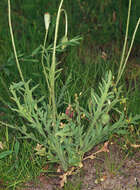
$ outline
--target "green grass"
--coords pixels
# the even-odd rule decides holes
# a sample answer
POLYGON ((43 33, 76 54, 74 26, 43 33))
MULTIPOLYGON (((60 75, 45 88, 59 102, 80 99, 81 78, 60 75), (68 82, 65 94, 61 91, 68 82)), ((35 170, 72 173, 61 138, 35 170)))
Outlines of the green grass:
MULTIPOLYGON (((1 183, 1 187, 11 189, 16 189, 16 187, 23 183, 32 179, 39 175, 41 168, 42 170, 42 164, 43 166, 46 162, 46 160, 44 159, 42 159, 36 155, 35 154, 34 149, 35 145, 32 143, 25 140, 18 140, 19 144, 19 151, 16 155, 16 152, 14 152, 10 155, 2 159, 0 159, 0 163, 1 183)), ((11 142, 13 147, 14 147, 17 140, 13 140, 15 141, 10 141, 9 144, 11 144, 11 142)), ((9 149, 12 149, 12 147, 9 147, 9 149)))
MULTIPOLYGON (((76 93, 78 94, 82 92, 81 104, 82 106, 90 93, 89 88, 92 87, 96 88, 101 76, 110 68, 116 77, 121 51, 121 45, 119 41, 122 37, 119 30, 115 31, 118 27, 118 22, 113 24, 111 21, 112 15, 111 8, 117 2, 113 0, 113 5, 109 1, 108 13, 103 11, 107 6, 104 1, 102 5, 97 4, 92 6, 93 8, 97 7, 99 9, 90 10, 90 6, 86 4, 87 9, 83 11, 82 10, 84 6, 81 2, 81 8, 78 7, 78 1, 74 3, 71 1, 71 6, 65 2, 65 6, 68 10, 68 13, 70 17, 70 36, 77 34, 82 34, 84 38, 79 47, 70 48, 60 56, 60 67, 64 67, 58 84, 56 93, 59 94, 60 88, 65 82, 70 73, 71 75, 71 81, 65 97, 64 102, 72 102, 76 93), (107 58, 105 61, 102 57, 102 52, 107 53, 107 58), (109 17, 107 21, 103 20, 104 14, 109 17), (96 22, 96 15, 99 15, 97 25, 96 22), (112 45, 112 39, 118 43, 112 45), (83 24, 79 25, 79 19, 83 24), (87 20, 89 14, 90 16, 89 20, 87 20), (92 26, 93 21, 95 26, 92 26), (78 13, 80 8, 80 15, 78 13), (117 49, 117 56, 115 50, 117 49), (108 31, 111 27, 112 30, 108 31)), ((18 54, 20 58, 21 66, 26 80, 32 78, 34 84, 40 83, 36 96, 40 95, 41 91, 48 99, 48 94, 40 62, 41 53, 40 51, 32 55, 32 52, 42 44, 43 44, 44 30, 43 13, 49 11, 52 15, 52 22, 48 36, 48 43, 52 42, 52 37, 58 4, 57 1, 49 1, 43 0, 40 5, 40 1, 35 2, 27 0, 23 3, 20 1, 13 1, 12 6, 13 11, 12 16, 16 45, 19 50, 18 54)), ((6 134, 6 129, 1 128, 0 133, 0 139, 5 145, 5 150, 13 150, 17 141, 18 141, 20 146, 18 154, 14 152, 10 155, 0 160, 0 185, 2 184, 3 189, 7 187, 13 189, 25 181, 36 177, 40 172, 46 160, 35 155, 33 147, 36 145, 28 140, 23 140, 16 138, 21 135, 10 130, 8 132, 8 140, 6 134)), ((0 119, 9 122, 14 121, 19 122, 17 116, 12 114, 7 105, 14 105, 10 97, 9 87, 10 83, 19 81, 19 75, 16 66, 12 48, 11 47, 11 40, 10 38, 6 12, 7 10, 7 1, 4 2, 0 2, 0 17, 4 19, 0 20, 1 31, 0 48, 1 51, 0 56, 0 119)), ((135 86, 134 90, 130 89, 129 94, 126 87, 123 92, 124 96, 127 94, 127 105, 128 113, 132 112, 135 114, 140 113, 139 106, 140 104, 139 89, 138 83, 140 78, 138 75, 136 80, 129 78, 129 82, 133 82, 135 86)), ((139 136, 139 129, 135 129, 131 135, 128 135, 129 141, 137 143, 137 140, 139 136)), ((64 190, 73 190, 73 185, 74 184, 69 183, 65 185, 64 190)), ((137 18, 137 11, 132 18, 135 24, 135 18, 137 18)), ((74 189, 75 190, 80 190, 80 182, 74 189)), ((120 83, 124 84, 125 79, 125 75, 120 83)), ((58 34, 65 33, 61 28, 58 34)), ((64 107, 60 109, 64 112, 64 107)), ((89 4, 93 2, 89 0, 89 4)), ((63 24, 63 19, 60 23, 63 24)))
MULTIPOLYGON (((99 3, 91 5, 95 12, 90 15, 90 19, 85 23, 83 18, 89 14, 91 10, 88 10, 88 7, 93 2, 87 2, 90 4, 83 5, 82 2, 80 8, 78 1, 74 3, 72 1, 69 9, 69 3, 64 2, 66 8, 68 12, 70 25, 69 26, 70 34, 68 35, 72 36, 79 33, 84 34, 84 41, 76 52, 75 50, 70 50, 71 52, 67 52, 62 55, 62 61, 65 62, 63 69, 65 74, 72 72, 76 84, 72 85, 72 92, 78 87, 78 91, 82 91, 78 86, 82 86, 85 92, 85 86, 90 86, 97 82, 97 76, 99 77, 103 75, 103 73, 106 68, 110 68, 115 71, 114 74, 116 73, 118 58, 116 55, 112 55, 113 59, 112 60, 102 61, 100 55, 104 50, 107 55, 109 51, 112 44, 107 47, 105 45, 108 41, 112 40, 112 35, 110 35, 109 31, 116 34, 115 43, 119 41, 121 37, 119 33, 116 33, 115 28, 117 26, 111 25, 111 21, 103 22, 103 18, 112 16, 111 7, 113 6, 119 9, 118 5, 114 4, 117 1, 113 1, 112 5, 110 0, 107 6, 104 0, 101 6, 99 3), (89 34, 88 31, 95 16, 95 15, 99 15, 99 21, 102 21, 102 28, 104 29, 100 35, 92 33, 97 30, 92 30, 89 34), (82 26, 78 27, 79 19, 81 19, 82 26), (79 57, 79 53, 77 51, 79 51, 85 57, 79 57), (103 11, 106 7, 108 10, 103 15, 103 11), (110 24, 112 29, 108 30, 107 28, 110 24), (85 33, 82 27, 86 25, 85 33), (87 9, 82 12, 84 5, 87 9), (101 37, 103 37, 106 41, 104 43, 101 37), (97 44, 97 38, 99 38, 99 42, 97 44), (79 81, 81 81, 81 85, 79 85, 79 81), (82 14, 82 19, 80 14, 80 13, 82 14), (80 74, 83 73, 83 76, 80 74), (107 14, 111 16, 105 15, 107 14), (94 47, 93 49, 91 45, 94 47)), ((35 83, 39 83, 40 87, 39 91, 43 91, 47 95, 46 91, 46 87, 44 83, 44 78, 41 73, 42 69, 41 65, 39 61, 41 55, 38 53, 32 57, 27 57, 32 54, 33 50, 43 43, 44 31, 43 14, 47 11, 51 13, 52 17, 52 23, 49 31, 48 38, 48 43, 52 42, 52 35, 54 27, 54 22, 56 15, 58 4, 56 1, 47 1, 43 0, 41 4, 38 2, 35 4, 26 0, 23 4, 21 1, 12 2, 12 18, 17 49, 20 50, 19 55, 23 53, 24 54, 21 58, 21 65, 25 79, 32 78, 35 83)), ((8 89, 11 82, 11 77, 13 81, 17 81, 19 77, 13 55, 13 52, 11 48, 11 39, 10 39, 7 19, 7 15, 3 14, 6 12, 7 2, 0 3, 1 7, 0 13, 2 18, 0 23, 3 27, 1 38, 0 68, 2 68, 2 72, 0 72, 1 99, 10 102, 9 93, 8 89)), ((118 43, 117 48, 120 50, 120 44, 118 43)), ((60 26, 60 37, 62 32, 60 26)), ((99 28, 96 32, 99 34, 99 28)), ((134 13, 133 19, 136 17, 134 13)), ((97 23, 94 23, 96 28, 97 23)))
POLYGON ((68 182, 64 187, 63 189, 66 190, 73 190, 74 187, 74 190, 80 190, 81 188, 81 184, 80 183, 75 185, 75 184, 68 182))

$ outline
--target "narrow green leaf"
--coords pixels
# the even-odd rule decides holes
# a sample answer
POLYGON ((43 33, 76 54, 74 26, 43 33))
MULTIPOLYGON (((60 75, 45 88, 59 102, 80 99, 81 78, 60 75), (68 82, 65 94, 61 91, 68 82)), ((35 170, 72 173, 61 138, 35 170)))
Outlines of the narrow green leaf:
POLYGON ((11 154, 13 151, 5 151, 1 153, 0 154, 0 159, 1 159, 11 154))

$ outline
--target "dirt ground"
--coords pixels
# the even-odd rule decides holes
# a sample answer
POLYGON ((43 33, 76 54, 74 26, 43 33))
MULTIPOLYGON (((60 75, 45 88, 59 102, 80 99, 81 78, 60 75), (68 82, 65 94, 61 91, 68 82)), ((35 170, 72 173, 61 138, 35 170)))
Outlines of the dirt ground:
MULTIPOLYGON (((81 182, 81 186, 80 190, 140 190, 140 152, 138 147, 135 151, 135 155, 131 158, 125 153, 120 149, 119 150, 119 146, 114 143, 113 143, 108 146, 109 152, 101 152, 101 153, 97 155, 95 159, 88 159, 83 162, 83 166, 82 168, 77 174, 70 176, 68 180, 72 183, 73 183, 73 187, 75 187, 77 183, 81 182)), ((36 186, 34 181, 26 184, 27 185, 24 189, 23 187, 22 190, 57 190, 61 188, 59 188, 60 178, 58 177, 51 178, 47 177, 47 174, 41 174, 38 178, 38 183, 36 186)), ((90 154, 100 149, 97 145, 89 154, 90 154)), ((65 190, 67 190, 66 187, 65 190)))

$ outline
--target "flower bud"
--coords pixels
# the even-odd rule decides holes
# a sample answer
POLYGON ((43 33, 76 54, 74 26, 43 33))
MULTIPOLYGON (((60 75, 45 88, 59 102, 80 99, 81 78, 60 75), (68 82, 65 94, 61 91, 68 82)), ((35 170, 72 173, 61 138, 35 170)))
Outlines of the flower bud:
POLYGON ((47 31, 49 29, 50 19, 50 14, 49 13, 45 13, 44 16, 45 28, 47 31))
POLYGON ((62 45, 63 44, 61 48, 62 48, 62 50, 66 48, 67 45, 63 43, 69 42, 68 41, 68 40, 67 36, 63 36, 61 40, 62 45))
POLYGON ((109 114, 106 113, 102 115, 101 120, 103 125, 105 125, 109 123, 110 119, 110 118, 109 114))
POLYGON ((69 118, 73 118, 74 114, 74 112, 70 104, 66 109, 65 113, 69 118))

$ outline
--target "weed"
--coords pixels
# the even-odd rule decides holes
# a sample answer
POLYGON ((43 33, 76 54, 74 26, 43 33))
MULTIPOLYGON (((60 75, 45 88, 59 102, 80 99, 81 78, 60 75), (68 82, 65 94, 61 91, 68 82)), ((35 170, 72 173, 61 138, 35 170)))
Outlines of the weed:
MULTIPOLYGON (((105 77, 99 85, 99 94, 95 93, 93 89, 91 89, 91 95, 88 101, 88 109, 86 110, 80 106, 77 94, 75 97, 75 103, 70 107, 73 107, 73 114, 75 111, 75 116, 74 120, 70 120, 68 114, 59 114, 57 111, 57 107, 55 89, 55 84, 61 70, 56 68, 56 60, 57 40, 59 23, 61 12, 65 12, 66 24, 65 41, 61 41, 58 49, 64 49, 64 45, 69 45, 67 38, 67 19, 66 12, 62 8, 63 0, 61 0, 58 10, 56 21, 56 25, 52 55, 52 63, 50 64, 50 59, 47 58, 47 71, 45 67, 43 59, 44 57, 44 52, 48 31, 50 21, 49 14, 45 15, 45 19, 47 15, 47 24, 45 21, 45 26, 47 26, 46 31, 44 42, 42 57, 42 63, 43 69, 48 87, 49 93, 49 104, 45 104, 43 96, 35 99, 34 96, 35 91, 38 87, 38 85, 34 86, 30 88, 31 84, 31 80, 25 82, 19 63, 16 51, 11 22, 11 16, 10 1, 8 1, 9 9, 9 24, 13 47, 17 65, 18 70, 22 81, 18 83, 14 83, 10 86, 10 90, 12 94, 12 99, 16 104, 18 108, 10 108, 14 111, 18 113, 20 117, 24 118, 27 122, 21 127, 5 124, 2 121, 1 124, 14 128, 24 134, 26 138, 31 139, 38 143, 40 147, 38 151, 42 154, 46 155, 48 159, 52 161, 52 162, 61 163, 63 169, 67 171, 69 167, 73 166, 78 166, 81 162, 85 153, 90 150, 94 146, 99 143, 107 140, 110 135, 115 132, 120 134, 126 131, 122 129, 126 127, 131 123, 133 123, 140 117, 135 117, 129 122, 126 121, 124 114, 119 111, 117 111, 120 117, 113 125, 110 121, 110 112, 120 100, 119 95, 120 97, 121 88, 116 89, 112 84, 112 75, 110 71, 106 73, 105 77), (86 119, 88 122, 87 126, 83 126, 86 119), (82 121, 81 117, 83 114, 85 118, 82 121), (45 153, 46 149, 49 151, 45 153), (33 130, 32 132, 31 127, 33 130)), ((118 74, 117 84, 122 74, 118 74)), ((70 40, 74 43, 76 43, 76 40, 70 40)), ((124 43, 124 53, 126 46, 124 43)), ((48 51, 47 53, 46 57, 49 57, 48 51)), ((120 69, 122 65, 121 63, 120 69)))
MULTIPOLYGON (((128 13, 128 18, 126 35, 121 62, 117 78, 114 84, 112 73, 108 68, 104 71, 105 75, 102 79, 100 78, 97 87, 97 92, 91 88, 86 95, 83 101, 81 94, 81 89, 77 89, 81 82, 82 91, 85 91, 87 84, 91 84, 90 80, 94 78, 93 83, 93 87, 97 82, 97 76, 102 75, 100 71, 105 69, 101 66, 106 60, 104 53, 102 61, 98 55, 97 62, 93 62, 95 71, 94 77, 88 78, 91 73, 89 68, 88 73, 82 72, 77 73, 75 64, 79 59, 75 60, 75 49, 70 50, 68 46, 74 46, 78 44, 81 39, 80 37, 72 38, 71 40, 67 38, 68 33, 67 28, 68 28, 67 15, 66 11, 62 8, 63 0, 61 0, 59 7, 55 25, 56 27, 54 33, 51 31, 52 37, 49 33, 50 22, 49 17, 47 25, 45 22, 45 36, 43 45, 35 49, 29 57, 27 57, 17 53, 12 29, 10 7, 10 0, 9 3, 9 22, 11 38, 17 65, 21 80, 20 83, 18 78, 10 85, 10 92, 12 95, 12 106, 8 101, 8 106, 15 114, 17 118, 14 122, 10 120, 9 124, 0 121, 0 124, 8 129, 8 127, 16 130, 20 132, 20 138, 33 140, 35 144, 30 150, 33 156, 35 154, 31 151, 36 151, 36 155, 45 156, 50 162, 60 164, 66 173, 71 166, 81 167, 85 153, 93 148, 98 143, 106 141, 113 133, 126 134, 128 127, 132 124, 137 124, 138 116, 134 117, 127 115, 118 109, 118 104, 121 100, 120 96, 122 88, 117 86, 120 80, 126 65, 140 21, 137 23, 127 56, 125 53, 128 34, 129 15, 128 13), (27 75, 28 73, 22 71, 20 63, 20 55, 22 60, 41 62, 40 66, 34 66, 33 69, 38 70, 42 73, 42 68, 44 74, 43 78, 41 74, 37 72, 33 74, 38 76, 40 84, 36 83, 37 80, 26 80, 31 77, 27 75), (73 65, 70 65, 72 73, 71 76, 76 80, 71 87, 70 84, 71 77, 67 77, 67 73, 65 76, 65 80, 60 79, 60 75, 62 72, 61 65, 58 61, 61 57, 61 53, 67 57, 69 52, 71 53, 70 58, 73 65), (64 13, 65 23, 65 33, 63 37, 60 41, 58 31, 61 13, 64 13), (112 112, 114 113, 117 119, 113 121, 111 120, 112 112), (38 60, 38 54, 41 54, 41 61, 38 60), (53 35, 54 34, 54 44, 51 43, 53 35), (37 59, 32 59, 32 56, 37 56, 37 59), (101 62, 100 66, 97 66, 98 62, 101 62), (90 81, 86 82, 87 78, 90 81)), ((9 152, 1 152, 1 164, 3 164, 3 159, 19 158, 19 149, 22 149, 18 140, 17 139, 13 141, 13 146, 7 148, 9 152)), ((19 180, 22 174, 22 171, 16 180, 9 186, 14 187, 24 180, 19 180)), ((1 76, 1 82, 9 97, 9 91, 1 76)), ((24 170, 29 163, 23 159, 22 165, 24 170)), ((90 65, 91 60, 86 57, 87 67, 90 65)), ((111 171, 115 169, 113 162, 111 166, 111 171)), ((1 100, 5 105, 6 103, 2 95, 1 100)), ((7 143, 9 145, 8 134, 6 137, 7 143)), ((16 167, 17 170, 18 166, 16 163, 11 170, 16 167)), ((13 160, 11 160, 7 165, 13 164, 13 160)), ((27 168, 27 174, 31 175, 27 168)), ((131 4, 129 4, 129 14, 130 10, 131 4)), ((50 16, 47 12, 46 16, 50 16)), ((104 6, 100 8, 103 10, 104 6)), ((32 170, 34 170, 34 164, 32 170)), ((65 188, 71 188, 71 184, 70 187, 65 188)))

